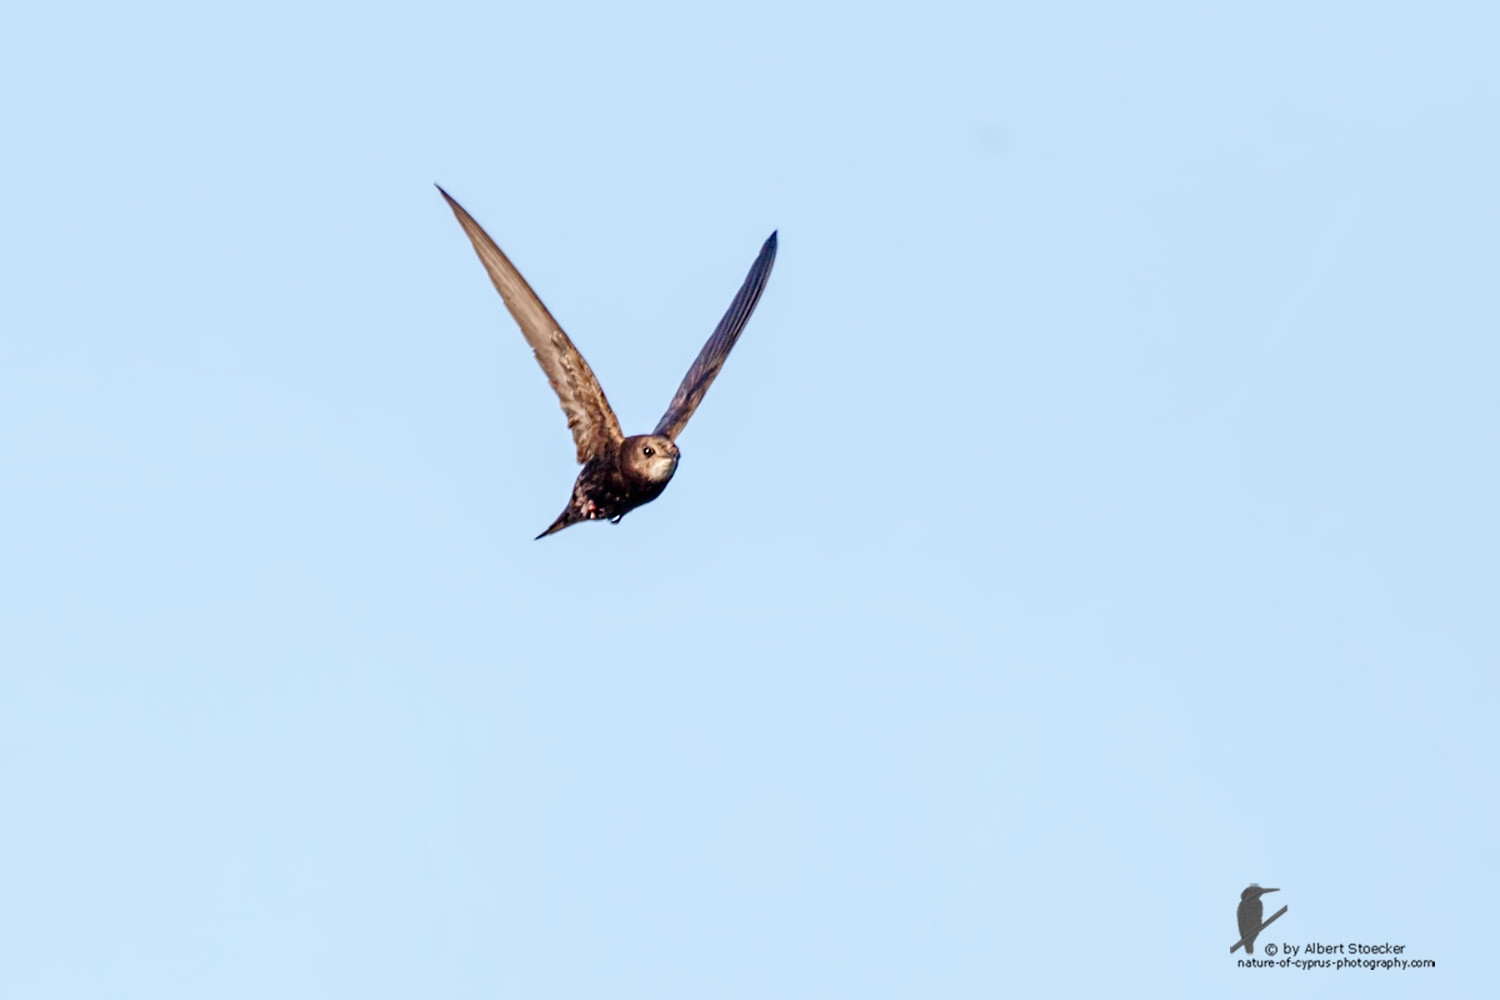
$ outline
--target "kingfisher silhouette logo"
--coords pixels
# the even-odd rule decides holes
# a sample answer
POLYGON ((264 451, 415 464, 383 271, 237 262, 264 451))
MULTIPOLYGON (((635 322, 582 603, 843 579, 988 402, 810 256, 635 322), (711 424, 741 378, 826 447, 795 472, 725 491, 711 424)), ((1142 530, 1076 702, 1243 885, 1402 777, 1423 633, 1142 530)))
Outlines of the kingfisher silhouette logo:
POLYGON ((1275 888, 1264 888, 1252 883, 1242 893, 1236 916, 1240 938, 1231 948, 1231 954, 1243 946, 1247 954, 1254 954, 1256 937, 1269 925, 1287 912, 1288 907, 1284 905, 1268 919, 1263 920, 1264 906, 1261 898, 1264 894, 1281 891, 1275 888))

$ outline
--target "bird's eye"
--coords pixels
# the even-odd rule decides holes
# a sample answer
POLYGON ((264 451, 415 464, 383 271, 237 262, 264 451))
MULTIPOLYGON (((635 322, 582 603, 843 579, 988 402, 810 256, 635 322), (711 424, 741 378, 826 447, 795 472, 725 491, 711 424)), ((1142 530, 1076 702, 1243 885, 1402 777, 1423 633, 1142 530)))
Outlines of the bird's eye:
POLYGON ((655 453, 653 448, 649 446, 645 446, 643 449, 643 454, 647 457, 652 457, 655 453))

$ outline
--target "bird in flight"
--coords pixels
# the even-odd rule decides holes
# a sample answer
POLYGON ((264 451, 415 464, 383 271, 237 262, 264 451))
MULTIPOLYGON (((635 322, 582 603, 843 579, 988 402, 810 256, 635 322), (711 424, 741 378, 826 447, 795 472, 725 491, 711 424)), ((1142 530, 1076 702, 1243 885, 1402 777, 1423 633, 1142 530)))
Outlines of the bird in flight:
POLYGON ((777 235, 774 231, 762 247, 736 297, 688 371, 662 418, 651 433, 626 437, 589 365, 513 264, 467 211, 438 186, 536 357, 560 401, 575 442, 577 460, 582 466, 566 508, 538 539, 582 521, 606 519, 617 524, 626 513, 660 496, 675 473, 681 453, 675 441, 701 402, 744 329, 767 284, 777 250, 777 235))

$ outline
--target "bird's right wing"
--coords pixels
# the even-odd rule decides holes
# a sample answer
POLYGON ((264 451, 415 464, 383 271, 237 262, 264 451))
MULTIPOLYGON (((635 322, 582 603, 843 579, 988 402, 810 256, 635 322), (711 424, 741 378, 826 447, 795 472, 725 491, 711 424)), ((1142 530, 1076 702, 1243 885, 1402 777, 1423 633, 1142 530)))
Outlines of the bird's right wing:
POLYGON ((578 463, 584 463, 604 451, 607 445, 621 441, 623 437, 618 421, 589 365, 519 272, 477 222, 439 185, 439 190, 469 237, 492 281, 534 352, 537 360, 558 396, 575 441, 578 463))

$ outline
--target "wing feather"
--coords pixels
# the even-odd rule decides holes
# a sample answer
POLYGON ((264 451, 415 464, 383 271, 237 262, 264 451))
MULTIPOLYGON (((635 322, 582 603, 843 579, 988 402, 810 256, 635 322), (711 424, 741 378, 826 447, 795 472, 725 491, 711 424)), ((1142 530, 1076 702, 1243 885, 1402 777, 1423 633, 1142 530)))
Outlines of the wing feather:
POLYGON ((575 441, 578 462, 583 464, 623 438, 617 419, 589 365, 519 272, 483 229, 461 205, 439 186, 439 190, 469 237, 477 254, 508 309, 520 328, 559 399, 575 441))
POLYGON ((688 371, 669 406, 653 432, 674 439, 679 435, 699 405, 744 329, 767 284, 777 250, 777 235, 774 231, 764 244, 734 300, 688 371))

